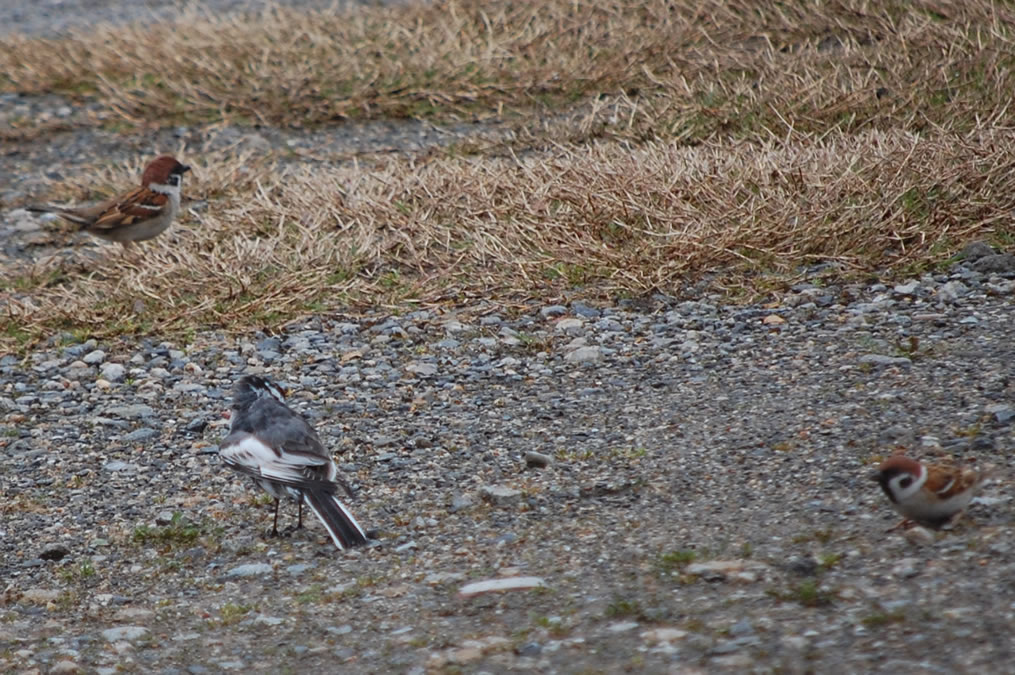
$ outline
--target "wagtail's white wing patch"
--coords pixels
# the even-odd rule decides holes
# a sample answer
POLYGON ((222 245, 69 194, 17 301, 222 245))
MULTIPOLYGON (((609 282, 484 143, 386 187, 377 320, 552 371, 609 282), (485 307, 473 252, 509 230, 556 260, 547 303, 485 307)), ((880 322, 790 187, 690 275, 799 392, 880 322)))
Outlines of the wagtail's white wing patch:
POLYGON ((219 454, 226 463, 234 465, 248 473, 285 483, 298 485, 307 482, 306 468, 320 466, 326 463, 326 459, 310 455, 286 453, 284 449, 275 449, 252 434, 243 433, 232 435, 223 442, 219 454))

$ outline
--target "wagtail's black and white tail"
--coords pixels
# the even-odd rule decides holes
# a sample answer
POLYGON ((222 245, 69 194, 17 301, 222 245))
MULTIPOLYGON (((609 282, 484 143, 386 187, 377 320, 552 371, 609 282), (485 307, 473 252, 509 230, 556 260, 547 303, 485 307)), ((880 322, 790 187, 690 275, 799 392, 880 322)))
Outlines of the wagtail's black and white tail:
POLYGON ((340 550, 366 543, 367 539, 363 530, 346 506, 333 494, 324 493, 318 490, 304 490, 302 494, 303 501, 311 510, 328 531, 333 542, 340 550))

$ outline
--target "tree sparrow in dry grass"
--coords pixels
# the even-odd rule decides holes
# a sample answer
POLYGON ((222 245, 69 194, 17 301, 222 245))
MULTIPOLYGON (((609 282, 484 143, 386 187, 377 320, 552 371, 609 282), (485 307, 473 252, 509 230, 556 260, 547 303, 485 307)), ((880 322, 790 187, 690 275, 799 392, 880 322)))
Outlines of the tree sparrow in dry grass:
POLYGON ((878 482, 896 510, 905 518, 897 527, 906 525, 911 521, 935 528, 939 528, 965 509, 986 477, 985 472, 953 465, 949 462, 935 463, 921 463, 900 453, 884 460, 872 478, 878 482))
POLYGON ((147 240, 156 237, 168 228, 180 210, 182 175, 191 169, 171 156, 164 154, 151 161, 145 168, 141 178, 141 186, 123 194, 90 207, 69 208, 52 205, 28 206, 29 211, 55 214, 95 236, 127 246, 132 242, 147 240))
POLYGON ((251 478, 253 482, 275 499, 273 534, 277 535, 278 508, 280 499, 288 498, 298 502, 300 510, 297 528, 302 527, 302 508, 305 504, 324 525, 336 547, 342 549, 367 543, 366 534, 337 494, 339 487, 352 494, 338 475, 338 470, 316 433, 304 418, 286 405, 284 389, 269 379, 253 375, 243 376, 234 386, 231 415, 230 434, 221 443, 217 452, 227 467, 251 478))

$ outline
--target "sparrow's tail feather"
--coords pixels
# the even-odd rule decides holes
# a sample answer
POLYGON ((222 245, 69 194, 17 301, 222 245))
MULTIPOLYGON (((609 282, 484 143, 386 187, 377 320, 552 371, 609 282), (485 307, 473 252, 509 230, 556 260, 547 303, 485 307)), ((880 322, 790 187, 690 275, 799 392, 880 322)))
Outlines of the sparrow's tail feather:
POLYGON ((29 212, 46 213, 53 213, 70 222, 81 226, 86 227, 92 224, 90 220, 74 212, 74 211, 51 205, 31 205, 24 208, 29 212))
POLYGON ((339 499, 332 494, 316 490, 303 490, 303 500, 328 531, 334 543, 340 550, 366 543, 367 539, 363 530, 351 513, 339 499))

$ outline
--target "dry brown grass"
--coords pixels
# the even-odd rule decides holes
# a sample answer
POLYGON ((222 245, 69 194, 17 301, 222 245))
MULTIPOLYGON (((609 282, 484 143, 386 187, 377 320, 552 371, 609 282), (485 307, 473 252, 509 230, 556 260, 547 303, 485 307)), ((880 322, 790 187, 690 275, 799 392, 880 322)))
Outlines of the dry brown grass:
MULTIPOLYGON (((912 272, 941 262, 973 237, 1011 243, 1015 146, 1010 137, 1014 14, 986 2, 795 3, 618 1, 610 2, 456 2, 358 11, 342 17, 284 10, 246 19, 217 19, 186 13, 177 26, 121 27, 59 41, 7 39, 0 53, 6 88, 98 96, 129 121, 255 120, 275 124, 320 124, 345 116, 509 114, 519 125, 513 142, 418 157, 377 157, 360 163, 279 168, 272 156, 207 155, 187 158, 198 170, 184 192, 209 204, 134 257, 122 258, 112 246, 96 260, 53 258, 3 271, 6 344, 29 341, 60 327, 91 333, 176 332, 212 325, 240 331, 275 327, 298 315, 361 303, 454 303, 480 296, 501 299, 549 298, 569 288, 610 295, 676 290, 705 275, 732 291, 776 289, 809 263, 835 260, 845 272, 912 272)), ((137 166, 108 169, 101 184, 111 190, 135 181, 137 166)), ((54 194, 69 199, 88 195, 82 181, 54 185, 54 194)))
MULTIPOLYGON (((461 300, 476 295, 505 298, 556 293, 567 287, 586 287, 610 294, 673 290, 705 271, 716 271, 725 283, 791 278, 804 264, 831 260, 856 270, 924 263, 949 256, 960 242, 993 234, 999 224, 1006 228, 1015 200, 1015 157, 1003 132, 980 131, 967 137, 930 141, 905 133, 874 131, 827 140, 787 144, 682 146, 677 142, 649 143, 632 150, 613 143, 531 154, 522 159, 439 158, 418 167, 394 158, 371 167, 299 168, 279 172, 264 164, 234 183, 240 163, 213 158, 196 172, 205 178, 195 191, 221 193, 213 208, 175 233, 145 245, 143 257, 120 259, 112 246, 101 271, 91 262, 68 283, 34 290, 13 309, 19 323, 31 323, 35 316, 64 325, 87 326, 90 331, 181 330, 197 325, 270 328, 288 317, 363 301, 430 303, 461 300)), ((53 280, 53 270, 43 265, 29 274, 40 280, 53 280)))
POLYGON ((0 83, 6 89, 97 96, 130 123, 227 120, 304 126, 350 117, 523 115, 535 108, 559 109, 573 102, 600 101, 630 132, 643 137, 675 137, 692 140, 729 135, 750 138, 782 137, 789 129, 818 132, 888 126, 973 128, 979 119, 1012 119, 1007 100, 1015 87, 1012 7, 980 0, 948 2, 871 1, 770 3, 757 0, 533 0, 505 3, 486 0, 452 0, 356 10, 341 14, 275 8, 257 16, 218 18, 187 9, 176 23, 111 27, 51 40, 10 37, 0 41, 0 83))

